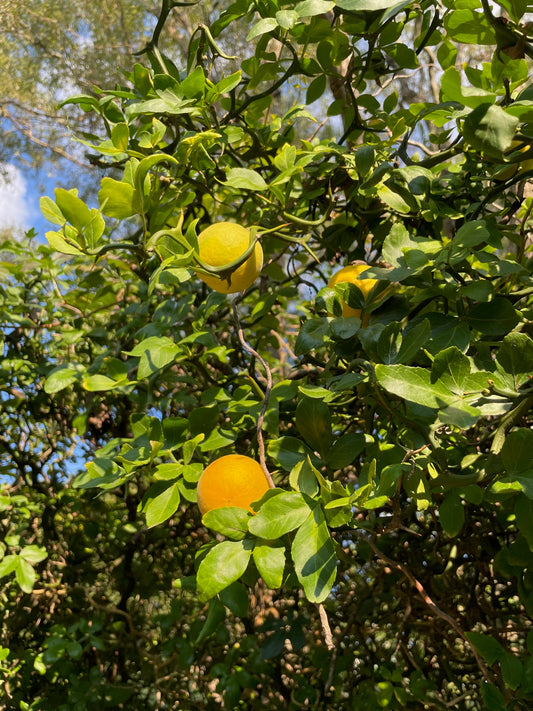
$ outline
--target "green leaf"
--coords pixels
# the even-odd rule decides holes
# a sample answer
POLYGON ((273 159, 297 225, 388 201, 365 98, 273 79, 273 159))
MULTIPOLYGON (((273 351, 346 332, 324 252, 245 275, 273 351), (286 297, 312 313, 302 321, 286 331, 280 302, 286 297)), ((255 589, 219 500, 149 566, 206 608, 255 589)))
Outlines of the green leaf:
POLYGON ((137 376, 141 379, 148 377, 173 361, 180 350, 173 340, 167 337, 157 337, 153 336, 145 339, 135 346, 133 350, 125 353, 129 355, 142 358, 140 359, 137 376))
POLYGON ((466 141, 475 149, 495 158, 501 158, 504 152, 511 144, 520 120, 511 115, 499 106, 493 104, 485 103, 474 109, 465 120, 463 126, 463 134, 466 141))
POLYGON ((81 379, 84 369, 81 365, 68 363, 56 367, 50 372, 45 381, 44 386, 45 393, 54 394, 68 387, 81 379))
POLYGON ((34 565, 44 560, 49 556, 45 548, 33 544, 23 547, 20 552, 19 555, 30 564, 34 565))
POLYGON ((147 526, 151 528, 160 524, 169 519, 177 511, 180 501, 180 494, 177 482, 159 481, 151 485, 143 499, 142 506, 142 510, 146 518, 147 526))
POLYGON ((247 43, 256 37, 257 37, 274 30, 278 27, 278 23, 276 19, 272 17, 267 17, 260 20, 254 25, 251 28, 246 38, 247 43))
MULTIPOLYGON (((375 161, 375 150, 373 146, 369 145, 364 145, 356 149, 355 156, 356 167, 358 172, 361 177, 365 177, 370 173, 375 161)), ((393 230, 397 225, 393 225, 393 230)))
POLYGON ((111 132, 111 139, 114 146, 118 149, 122 151, 127 151, 129 138, 129 126, 125 123, 117 123, 113 128, 111 132))
POLYGON ((234 89, 238 86, 242 78, 242 73, 240 70, 226 77, 224 77, 218 82, 216 86, 217 90, 220 94, 228 93, 234 89))
POLYGON ((295 10, 299 17, 310 17, 324 14, 333 9, 336 3, 332 0, 304 0, 295 6, 295 10))
POLYGON ((414 359, 421 348, 426 345, 431 332, 430 322, 425 319, 413 325, 402 334, 401 331, 401 324, 397 322, 390 323, 385 327, 380 335, 378 342, 378 354, 384 364, 393 364, 400 363, 407 364, 414 359))
POLYGON ((67 241, 63 235, 57 232, 47 232, 45 236, 51 248, 60 253, 75 256, 83 255, 83 252, 69 241, 67 241))
POLYGON ((83 379, 82 384, 84 389, 91 392, 106 391, 129 384, 127 378, 119 381, 113 379, 103 374, 94 374, 83 379))
POLYGON ((464 353, 467 350, 471 341, 471 336, 469 328, 463 321, 456 317, 450 315, 437 313, 429 313, 424 316, 429 320, 431 329, 431 335, 425 346, 429 353, 436 355, 441 351, 451 346, 455 346, 464 353))
POLYGON ((533 371, 533 341, 527 334, 513 331, 505 336, 496 356, 496 360, 506 374, 513 377, 515 389, 518 389, 524 383, 528 381, 529 377, 533 371))
POLYGON ((32 592, 37 576, 35 571, 31 564, 21 557, 17 557, 15 572, 16 580, 22 591, 28 594, 32 592))
MULTIPOLYGON (((305 459, 312 454, 311 450, 299 439, 295 437, 286 436, 269 441, 267 449, 268 454, 273 460, 277 462, 287 471, 291 471, 296 464, 305 459)), ((316 461, 316 457, 313 459, 316 461)))
POLYGON ((221 591, 219 595, 220 601, 235 615, 241 617, 245 617, 248 613, 250 602, 248 593, 244 585, 238 582, 234 582, 228 587, 221 591))
POLYGON ((468 324, 473 328, 485 335, 503 335, 513 330, 520 320, 520 317, 509 300, 503 297, 495 297, 492 301, 478 304, 471 309, 467 317, 468 324))
POLYGON ((337 559, 334 542, 331 538, 325 517, 321 507, 316 504, 296 533, 291 548, 291 552, 297 576, 309 601, 319 603, 324 601, 330 593, 336 578, 337 559))
POLYGON ((18 556, 10 554, 4 557, 0 562, 0 578, 10 574, 15 571, 17 566, 18 556))
POLYGON ((184 78, 180 85, 180 89, 184 97, 188 99, 198 98, 203 95, 206 83, 204 70, 201 66, 197 66, 188 76, 184 78))
POLYGON ((204 623, 197 636, 194 642, 197 646, 199 644, 217 631, 225 618, 226 614, 224 606, 219 599, 213 597, 209 602, 208 612, 204 623))
POLYGON ((366 444, 365 435, 361 433, 349 433, 341 436, 325 454, 325 460, 328 467, 334 470, 341 469, 352 464, 364 449, 366 444))
POLYGON ((336 0, 335 5, 340 8, 351 12, 370 12, 389 8, 399 4, 399 0, 336 0))
POLYGON ((40 200, 40 205, 41 211, 44 217, 50 222, 57 225, 62 225, 66 222, 65 217, 56 203, 50 198, 46 196, 42 196, 40 200))
POLYGON ((256 542, 253 553, 253 558, 258 571, 265 583, 270 588, 275 589, 280 588, 282 584, 286 558, 285 551, 285 547, 281 542, 275 541, 256 542))
POLYGON ((506 652, 504 658, 500 660, 500 666, 502 671, 502 675, 506 686, 515 691, 521 684, 523 672, 523 665, 519 658, 510 652, 506 652))
POLYGON ((480 45, 487 45, 495 44, 496 40, 494 32, 483 12, 478 12, 471 8, 455 9, 450 13, 446 13, 444 23, 447 31, 451 39, 455 42, 480 45))
POLYGON ((254 191, 263 191, 268 187, 267 184, 261 175, 255 170, 244 168, 230 168, 226 175, 227 179, 224 185, 235 188, 242 189, 246 189, 254 191))
MULTIPOLYGON (((433 362, 431 372, 431 382, 439 381, 443 384, 453 393, 461 397, 466 387, 466 382, 470 373, 470 362, 467 356, 462 353, 458 348, 452 346, 438 353, 433 362)), ((487 383, 483 383, 479 389, 486 387, 487 383)))
POLYGON ((202 517, 202 522, 205 526, 222 535, 233 540, 242 540, 245 536, 248 530, 248 524, 251 514, 243 508, 237 507, 224 507, 209 511, 202 517))
POLYGON ((319 490, 319 485, 312 466, 309 462, 308 457, 298 462, 292 469, 290 473, 289 481, 291 488, 301 493, 311 497, 315 496, 319 490))
POLYGON ((322 96, 325 91, 327 87, 327 79, 325 74, 322 74, 314 78, 307 90, 306 95, 306 105, 310 104, 317 100, 322 96))
POLYGON ((500 690, 494 685, 486 681, 481 684, 481 690, 482 700, 484 704, 483 708, 487 711, 507 711, 508 707, 500 690))
POLYGON ((74 480, 73 487, 85 489, 99 487, 106 489, 113 489, 125 480, 124 471, 114 460, 101 457, 97 457, 91 461, 85 464, 86 470, 77 476, 74 480))
POLYGON ((262 505, 257 515, 251 517, 248 523, 248 530, 257 537, 269 540, 274 540, 299 527, 308 516, 310 511, 308 500, 301 493, 281 491, 267 499, 262 505))
POLYGON ((448 536, 453 537, 457 536, 462 529, 465 519, 465 513, 461 498, 457 492, 452 490, 446 493, 439 507, 439 519, 443 529, 448 536))
POLYGON ((138 201, 134 187, 129 183, 118 181, 108 177, 103 177, 98 195, 99 202, 103 213, 109 217, 120 219, 125 219, 132 216, 138 212, 138 201))
POLYGON ((210 550, 200 563, 197 573, 197 586, 202 600, 208 600, 240 578, 246 570, 254 545, 248 538, 241 541, 225 541, 217 544, 210 550))
POLYGON ((289 30, 295 25, 299 18, 298 13, 294 10, 281 10, 276 13, 276 20, 279 25, 282 29, 289 30))
POLYGON ((57 206, 68 222, 81 231, 91 220, 91 211, 87 206, 76 194, 77 190, 65 190, 61 188, 56 188, 55 193, 57 206))
POLYGON ((501 452, 501 457, 508 476, 509 480, 519 482, 525 494, 529 499, 533 499, 533 461, 532 457, 533 447, 533 431, 525 428, 519 428, 512 431, 506 436, 501 452))
POLYGON ((295 349, 296 355, 302 355, 323 345, 330 334, 330 326, 327 318, 314 318, 306 320, 301 327, 296 340, 295 349))
POLYGON ((465 636, 470 641, 486 662, 490 665, 504 658, 505 654, 505 651, 501 644, 494 638, 488 635, 471 631, 473 632, 466 632, 465 636))
POLYGON ((378 364, 375 371, 378 382, 388 391, 406 400, 428 407, 436 409, 450 402, 450 392, 446 386, 440 382, 432 382, 430 373, 426 369, 418 367, 410 367, 402 365, 384 365, 378 364))
POLYGON ((489 104, 496 100, 496 94, 476 87, 462 86, 460 73, 454 66, 450 66, 443 74, 441 80, 441 96, 443 102, 449 101, 456 102, 473 109, 483 104, 489 104))
POLYGON ((300 400, 296 409, 295 421, 299 431, 309 446, 323 455, 331 445, 332 439, 331 415, 328 406, 321 399, 305 397, 304 395, 300 400))

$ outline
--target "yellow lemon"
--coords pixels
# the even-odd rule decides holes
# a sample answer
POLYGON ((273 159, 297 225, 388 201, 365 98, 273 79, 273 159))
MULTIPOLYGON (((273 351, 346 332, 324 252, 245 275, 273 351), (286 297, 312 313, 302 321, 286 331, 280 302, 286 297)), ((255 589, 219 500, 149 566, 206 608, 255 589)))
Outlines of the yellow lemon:
MULTIPOLYGON (((226 222, 220 222, 209 226, 200 233, 198 237, 199 259, 206 265, 214 267, 224 267, 238 260, 250 246, 250 231, 236 223, 226 222)), ((263 266, 263 253, 260 243, 256 242, 255 246, 250 256, 241 264, 227 274, 206 274, 197 272, 199 278, 214 290, 226 294, 236 293, 247 289, 257 278, 263 266)))
MULTIPOLYGON (((365 271, 370 268, 370 265, 364 264, 356 264, 342 268, 332 276, 328 284, 329 287, 333 287, 337 284, 346 282, 356 285, 366 298, 378 281, 375 279, 359 279, 359 276, 365 271)), ((343 306, 342 315, 348 317, 356 317, 361 318, 362 310, 353 308, 343 301, 343 306)), ((368 325, 369 314, 365 314, 362 320, 364 326, 368 325)))

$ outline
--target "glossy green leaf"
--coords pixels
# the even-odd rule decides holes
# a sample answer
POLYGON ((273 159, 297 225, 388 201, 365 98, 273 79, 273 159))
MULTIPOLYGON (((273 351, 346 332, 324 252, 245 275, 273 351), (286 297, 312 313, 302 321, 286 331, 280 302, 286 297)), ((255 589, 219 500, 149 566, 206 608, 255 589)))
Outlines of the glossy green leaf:
POLYGON ((133 216, 137 211, 137 198, 134 187, 130 184, 107 177, 103 177, 98 196, 99 201, 103 213, 109 217, 113 217, 119 219, 124 219, 133 216))
POLYGON ((352 464, 365 448, 365 435, 361 433, 347 433, 338 438, 331 447, 325 454, 325 460, 328 467, 334 470, 341 469, 352 464))
POLYGON ((241 189, 247 189, 253 191, 262 191, 267 188, 267 184, 259 172, 246 168, 230 168, 227 172, 225 185, 229 187, 241 189))
POLYGON ((170 518, 176 511, 180 502, 180 493, 177 482, 170 482, 160 481, 155 483, 151 486, 143 499, 142 506, 142 510, 146 518, 147 527, 151 528, 164 522, 170 518))
POLYGON ((16 580, 22 591, 28 594, 32 592, 37 576, 35 571, 31 564, 21 557, 17 557, 15 571, 16 580))
POLYGON ((29 545, 25 546, 20 550, 19 556, 31 564, 34 565, 44 560, 48 557, 48 553, 44 547, 38 546, 34 544, 29 545))
POLYGON ((248 530, 257 537, 269 540, 274 540, 299 527, 308 516, 310 512, 308 500, 298 492, 288 492, 282 491, 268 499, 263 503, 258 513, 248 521, 248 530))
POLYGON ((505 656, 505 651, 500 643, 495 638, 485 634, 477 632, 466 632, 466 637, 474 646, 488 664, 491 665, 500 660, 505 656))
POLYGON ((289 436, 285 436, 277 439, 270 440, 267 447, 268 455, 277 462, 287 471, 291 471, 295 465, 308 457, 312 452, 301 439, 289 436))
POLYGON ((453 537, 457 536, 461 531, 463 527, 465 519, 465 513, 461 498, 456 492, 452 490, 446 493, 441 504, 439 506, 439 519, 443 529, 448 536, 453 537))
POLYGON ((198 567, 197 576, 197 585, 201 598, 205 600, 210 599, 240 578, 247 569, 254 545, 248 538, 241 541, 226 541, 216 544, 207 554, 198 567))
POLYGON ((321 453, 325 453, 332 443, 332 434, 331 417, 328 405, 319 399, 315 398, 302 397, 296 409, 296 424, 300 433, 311 448, 321 453))
POLYGON ((335 581, 337 564, 335 546, 331 538, 324 514, 320 506, 316 504, 296 533, 291 548, 291 552, 297 577, 303 588, 308 601, 319 603, 324 601, 330 593, 335 581))
POLYGON ((219 600, 235 615, 241 617, 245 617, 248 612, 250 604, 250 600, 248 592, 244 585, 236 581, 219 593, 219 600))
POLYGON ((499 106, 488 103, 484 103, 474 109, 465 120, 463 126, 463 134, 466 141, 474 148, 490 156, 501 157, 511 144, 519 123, 519 119, 511 115, 499 106))
POLYGON ((276 589, 282 586, 286 560, 285 547, 280 541, 268 541, 262 542, 258 541, 255 546, 253 553, 253 559, 259 573, 269 588, 276 589))
POLYGON ((54 394, 68 387, 74 383, 80 380, 83 374, 83 367, 79 365, 67 363, 56 367, 50 372, 45 381, 44 386, 44 390, 49 394, 54 394))
POLYGON ((468 314, 467 319, 470 326, 485 335, 493 335, 493 336, 506 334, 511 331, 518 323, 520 318, 510 301, 504 297, 495 297, 492 301, 485 303, 478 304, 472 308, 468 314))
POLYGON ((505 336, 499 349, 496 356, 496 360, 503 371, 512 376, 515 389, 517 389, 523 384, 528 381, 530 375, 533 374, 533 340, 527 334, 513 331, 505 336))
POLYGON ((390 8, 398 4, 398 0, 336 0, 335 5, 341 9, 353 12, 370 12, 378 10, 382 10, 390 8))
POLYGON ((470 7, 462 7, 464 8, 454 10, 445 16, 445 26, 452 40, 456 42, 463 43, 480 45, 489 44, 495 44, 495 34, 484 13, 470 7))
POLYGON ((243 508, 237 507, 223 507, 206 512, 202 518, 202 522, 205 526, 218 533, 233 540, 240 540, 244 538, 248 530, 248 524, 251 514, 243 508))
POLYGON ((246 38, 246 41, 249 41, 257 37, 274 30, 279 26, 277 20, 272 17, 267 17, 260 20, 252 26, 246 38))
POLYGON ((332 10, 336 3, 332 0, 303 0, 295 5, 295 10, 299 17, 310 17, 327 13, 332 10))

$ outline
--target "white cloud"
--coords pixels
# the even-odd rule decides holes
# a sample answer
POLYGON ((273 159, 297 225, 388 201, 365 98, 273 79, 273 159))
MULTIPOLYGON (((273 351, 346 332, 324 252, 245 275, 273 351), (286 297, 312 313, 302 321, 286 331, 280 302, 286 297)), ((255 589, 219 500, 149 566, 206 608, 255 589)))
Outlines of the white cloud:
POLYGON ((30 227, 33 214, 32 210, 28 207, 30 202, 27 193, 27 185, 21 171, 11 164, 0 164, 0 229, 26 230, 30 227))

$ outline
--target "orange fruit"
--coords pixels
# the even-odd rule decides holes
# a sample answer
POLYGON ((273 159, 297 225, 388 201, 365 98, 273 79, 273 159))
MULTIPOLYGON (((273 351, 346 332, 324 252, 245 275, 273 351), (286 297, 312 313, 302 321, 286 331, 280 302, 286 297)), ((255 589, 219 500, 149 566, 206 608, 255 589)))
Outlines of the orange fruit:
MULTIPOLYGON (((211 225, 202 231, 198 236, 198 252, 200 260, 206 265, 214 267, 223 267, 239 259, 250 246, 250 231, 236 223, 226 222, 220 222, 211 225)), ((230 294, 240 292, 248 288, 257 278, 263 266, 263 252, 260 243, 256 242, 254 249, 246 261, 228 274, 219 275, 196 272, 200 279, 215 291, 226 294, 230 294)))
MULTIPOLYGON (((359 276, 371 266, 367 264, 353 264, 345 267, 341 269, 332 276, 328 284, 329 287, 333 287, 337 284, 342 283, 351 283, 356 285, 366 298, 369 293, 378 282, 376 279, 359 279, 359 276)), ((346 317, 356 317, 361 318, 362 313, 361 309, 353 308, 343 301, 343 306, 342 315, 346 317)), ((368 314, 363 317, 363 325, 368 325, 368 314)))
POLYGON ((235 454, 231 454, 218 458, 206 467, 199 479, 197 486, 197 499, 199 508, 202 515, 213 509, 232 506, 251 510, 251 503, 260 499, 270 487, 267 479, 259 463, 247 456, 235 454))

